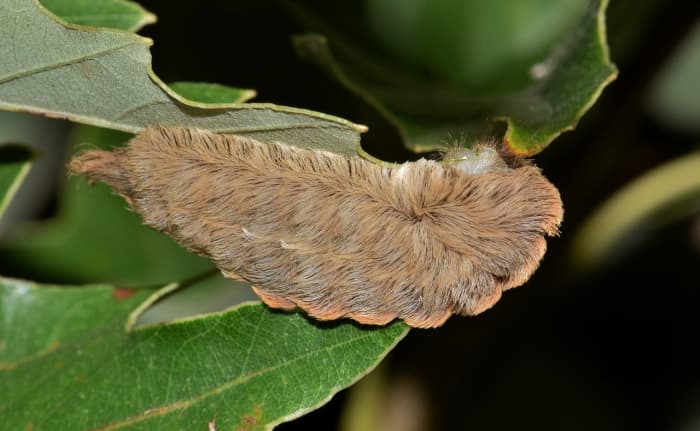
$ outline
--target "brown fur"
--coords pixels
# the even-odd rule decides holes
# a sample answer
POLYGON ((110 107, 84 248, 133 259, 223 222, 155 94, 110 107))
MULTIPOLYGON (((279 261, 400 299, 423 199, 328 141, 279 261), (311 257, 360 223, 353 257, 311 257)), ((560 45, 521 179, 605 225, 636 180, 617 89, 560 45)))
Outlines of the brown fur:
POLYGON ((467 174, 457 166, 422 160, 391 168, 326 152, 304 150, 281 144, 268 145, 243 137, 218 135, 195 129, 155 127, 135 137, 126 147, 111 152, 90 151, 73 159, 70 170, 112 186, 151 227, 173 236, 181 245, 211 259, 224 274, 252 282, 258 295, 271 307, 287 309, 298 307, 320 320, 348 317, 365 324, 385 324, 398 317, 415 328, 440 326, 451 314, 474 315, 497 303, 502 291, 523 284, 537 267, 546 249, 544 235, 555 235, 563 214, 559 191, 531 165, 467 174))

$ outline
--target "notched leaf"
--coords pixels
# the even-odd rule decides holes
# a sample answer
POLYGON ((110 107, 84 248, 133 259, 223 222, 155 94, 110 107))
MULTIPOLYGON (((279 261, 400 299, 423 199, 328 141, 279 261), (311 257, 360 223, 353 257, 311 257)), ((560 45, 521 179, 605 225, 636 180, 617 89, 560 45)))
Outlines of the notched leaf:
POLYGON ((151 70, 150 40, 127 32, 82 27, 58 22, 42 11, 36 0, 5 0, 0 8, 0 34, 6 42, 0 45, 0 108, 24 111, 135 133, 155 124, 196 127, 222 133, 234 133, 254 137, 263 142, 279 141, 304 148, 319 148, 348 155, 355 154, 360 135, 367 128, 336 117, 306 110, 269 104, 239 103, 205 105, 185 99, 169 88, 151 70))
POLYGON ((153 326, 128 333, 124 330, 124 321, 154 291, 142 290, 122 301, 113 301, 113 287, 108 285, 76 288, 37 285, 3 277, 0 281, 0 302, 4 318, 0 320, 0 337, 5 343, 0 352, 0 394, 0 409, 6 429, 23 429, 30 423, 37 429, 189 429, 192 424, 214 424, 219 429, 233 429, 244 425, 254 429, 268 429, 279 423, 293 419, 327 402, 334 393, 353 383, 371 369, 407 332, 405 325, 395 324, 371 330, 346 322, 320 326, 300 315, 275 313, 260 304, 247 304, 227 311, 167 325, 153 326), (80 404, 81 409, 69 408, 80 404))

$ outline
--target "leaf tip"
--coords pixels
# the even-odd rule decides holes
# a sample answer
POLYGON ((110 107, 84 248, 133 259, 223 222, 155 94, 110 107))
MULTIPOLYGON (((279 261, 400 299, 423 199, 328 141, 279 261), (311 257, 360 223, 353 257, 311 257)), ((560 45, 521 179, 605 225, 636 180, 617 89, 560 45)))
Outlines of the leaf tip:
POLYGON ((354 128, 357 132, 362 133, 364 133, 368 132, 369 129, 367 125, 353 123, 354 128))

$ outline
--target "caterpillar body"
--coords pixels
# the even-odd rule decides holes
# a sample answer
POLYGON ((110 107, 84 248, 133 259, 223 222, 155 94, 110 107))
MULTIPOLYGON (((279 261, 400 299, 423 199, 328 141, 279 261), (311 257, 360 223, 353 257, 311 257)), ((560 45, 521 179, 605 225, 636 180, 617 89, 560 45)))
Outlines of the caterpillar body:
POLYGON ((415 327, 439 327, 451 314, 476 315, 495 304, 504 290, 523 284, 537 267, 546 250, 545 235, 555 235, 564 213, 558 190, 529 162, 508 166, 493 147, 483 146, 448 154, 449 163, 422 159, 393 167, 380 166, 357 157, 349 158, 325 151, 300 149, 280 143, 266 144, 248 138, 177 127, 152 127, 132 139, 125 147, 111 151, 89 151, 71 160, 70 171, 110 185, 143 219, 146 225, 168 234, 185 247, 212 260, 224 275, 250 282, 261 299, 270 307, 285 309, 299 308, 320 320, 350 318, 364 324, 384 324, 398 318, 415 327))

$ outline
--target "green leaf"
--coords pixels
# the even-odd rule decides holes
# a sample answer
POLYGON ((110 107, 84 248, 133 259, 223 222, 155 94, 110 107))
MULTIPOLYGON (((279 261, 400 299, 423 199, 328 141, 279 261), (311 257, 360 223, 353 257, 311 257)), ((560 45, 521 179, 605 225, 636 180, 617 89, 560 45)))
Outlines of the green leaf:
MULTIPOLYGON (((0 324, 0 370, 1 380, 4 384, 11 371, 19 369, 54 353, 60 347, 64 347, 72 341, 76 342, 87 333, 105 329, 99 327, 106 322, 124 320, 130 311, 152 294, 154 290, 130 291, 117 289, 110 286, 75 288, 65 288, 0 277, 0 294, 3 318, 0 324), (133 294, 128 298, 121 301, 117 298, 133 294)), ((0 411, 5 419, 7 413, 7 396, 4 401, 0 411)), ((9 390, 2 390, 4 394, 19 395, 16 388, 9 390)), ((114 332, 123 332, 124 323, 120 330, 114 332)), ((52 370, 57 371, 60 365, 52 370)))
POLYGON ((351 384, 371 369, 407 332, 406 326, 398 322, 382 328, 364 328, 348 322, 319 324, 300 315, 275 312, 258 303, 249 303, 214 314, 126 331, 124 326, 138 317, 140 309, 173 287, 169 287, 146 298, 153 291, 143 290, 133 291, 131 297, 107 285, 77 288, 36 285, 18 280, 0 279, 3 318, 0 322, 0 394, 0 411, 4 429, 71 430, 108 429, 112 430, 205 429, 213 421, 217 429, 269 429, 279 423, 291 420, 327 402, 334 393, 351 384))
POLYGON ((700 153, 694 153, 664 164, 641 176, 619 190, 596 210, 585 222, 576 234, 572 246, 573 261, 580 269, 591 270, 600 266, 614 255, 624 251, 630 244, 630 234, 648 230, 698 211, 700 207, 700 153))
POLYGON ((404 49, 396 49, 393 56, 408 59, 407 64, 398 63, 389 55, 372 52, 352 42, 333 26, 291 2, 285 3, 308 28, 326 36, 308 35, 294 38, 293 42, 300 56, 318 64, 345 86, 362 97, 396 126, 407 147, 415 151, 425 151, 453 146, 455 138, 469 142, 485 135, 497 135, 499 123, 507 126, 502 138, 515 154, 527 156, 540 152, 563 131, 572 129, 597 98, 605 86, 616 77, 616 69, 610 61, 605 36, 604 12, 607 0, 591 0, 587 2, 579 19, 572 20, 572 11, 566 8, 556 8, 558 14, 552 15, 542 1, 495 2, 489 6, 474 2, 411 0, 412 7, 399 8, 379 2, 370 2, 370 11, 381 16, 372 15, 373 26, 395 42, 387 44, 389 51, 401 43, 404 49), (430 73, 417 73, 415 64, 421 58, 430 73), (391 30, 398 22, 408 25, 397 36, 391 30), (542 20, 555 30, 541 32, 542 20), (533 17, 528 9, 540 10, 540 15, 533 17), (503 16, 508 17, 508 28, 504 29, 503 16), (529 43, 526 49, 517 48, 522 43, 529 43), (403 39, 400 34, 412 35, 403 39))
POLYGON ((700 74, 700 23, 696 23, 692 31, 675 51, 667 63, 656 78, 647 99, 647 103, 650 111, 666 124, 683 131, 696 134, 700 133, 700 100, 697 89, 697 78, 700 74))
POLYGON ((31 166, 31 161, 34 155, 31 149, 24 146, 13 144, 2 144, 0 147, 0 219, 4 212, 17 191, 20 185, 28 173, 31 166))
MULTIPOLYGON (((76 282, 109 282, 121 285, 155 285, 189 278, 213 268, 210 262, 187 251, 178 245, 170 238, 145 226, 137 215, 129 211, 123 199, 115 195, 107 186, 100 184, 91 187, 81 178, 71 177, 65 186, 57 219, 10 232, 3 242, 0 257, 6 262, 18 267, 40 272, 49 279, 76 282)), ((131 136, 125 133, 84 126, 75 129, 72 140, 78 148, 85 148, 84 144, 106 148, 124 144, 131 136)))
POLYGON ((193 102, 197 102, 211 104, 219 104, 242 103, 252 99, 256 94, 255 90, 247 89, 241 89, 214 83, 186 82, 182 81, 168 84, 170 88, 184 98, 193 102))
POLYGON ((595 102, 606 86, 617 77, 616 67, 610 61, 605 31, 605 10, 607 6, 607 0, 591 1, 589 12, 577 28, 572 30, 573 37, 558 49, 567 50, 559 54, 555 49, 555 53, 543 63, 544 68, 551 68, 548 77, 528 90, 534 92, 529 105, 508 107, 499 118, 507 123, 507 130, 503 139, 516 154, 527 156, 540 152, 564 131, 573 130, 582 116, 595 102), (539 108, 543 112, 536 112, 539 108))
POLYGON ((136 32, 144 26, 156 22, 156 16, 144 9, 138 4, 130 1, 122 0, 40 0, 41 5, 66 22, 73 24, 87 26, 117 29, 132 32, 136 32))
POLYGON ((0 6, 0 38, 6 43, 0 44, 0 108, 37 113, 134 133, 141 131, 149 125, 158 124, 205 128, 217 132, 247 135, 264 142, 279 141, 304 148, 320 148, 348 155, 356 153, 360 134, 366 128, 336 117, 305 110, 268 104, 207 104, 189 101, 171 90, 151 71, 150 40, 126 32, 95 29, 60 23, 45 13, 34 0, 4 0, 0 6))
POLYGON ((452 82, 474 93, 516 90, 531 83, 530 67, 547 56, 550 47, 579 21, 589 0, 502 0, 495 2, 468 0, 366 0, 367 20, 372 34, 391 52, 415 68, 452 82), (461 25, 448 25, 457 22, 461 25))

